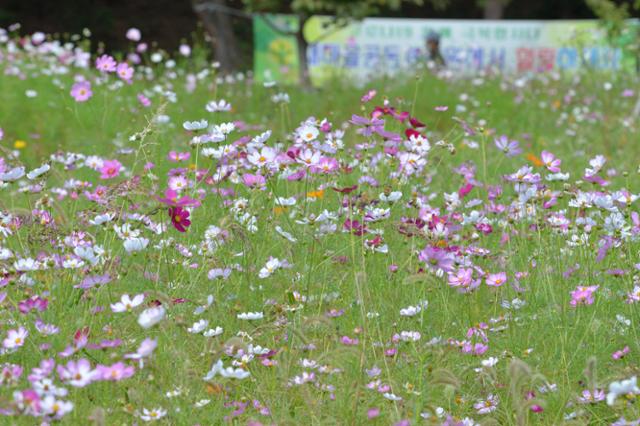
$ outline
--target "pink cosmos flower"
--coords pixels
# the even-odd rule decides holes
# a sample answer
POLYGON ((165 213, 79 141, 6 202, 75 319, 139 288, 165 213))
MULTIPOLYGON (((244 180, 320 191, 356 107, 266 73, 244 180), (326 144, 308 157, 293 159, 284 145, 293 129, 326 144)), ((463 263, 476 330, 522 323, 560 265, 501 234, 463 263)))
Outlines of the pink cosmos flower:
POLYGON ((113 57, 109 55, 104 54, 96 59, 95 65, 98 70, 102 72, 108 73, 116 71, 117 63, 113 57))
POLYGON ((101 169, 100 170, 101 174, 99 179, 109 179, 117 177, 120 173, 122 165, 118 160, 105 160, 101 169))
POLYGON ((551 153, 547 151, 542 151, 541 155, 541 159, 547 169, 548 170, 553 173, 557 173, 561 171, 560 170, 561 160, 557 158, 551 153))
POLYGON ((69 361, 66 366, 60 365, 57 366, 57 371, 61 380, 68 383, 72 386, 77 387, 83 387, 88 385, 98 377, 98 374, 97 370, 92 369, 90 362, 84 358, 77 361, 69 361))
POLYGON ((134 69, 125 62, 118 64, 116 70, 117 75, 123 80, 128 83, 131 84, 133 75, 134 73, 134 69))
POLYGON ((189 160, 191 155, 189 152, 182 152, 170 151, 167 157, 169 161, 176 162, 189 160))
POLYGON ((13 329, 8 331, 7 336, 3 341, 3 347, 6 349, 16 349, 23 346, 27 337, 29 334, 28 330, 21 326, 17 330, 13 329))
POLYGON ((452 287, 467 287, 471 285, 472 281, 472 276, 473 272, 472 268, 461 268, 454 272, 450 272, 448 275, 448 284, 452 287))
POLYGON ((339 169, 339 163, 335 158, 331 157, 322 157, 319 162, 310 168, 311 172, 316 173, 329 174, 339 169))
POLYGON ((522 152, 522 150, 519 146, 519 142, 515 140, 509 140, 506 135, 502 135, 501 137, 494 140, 496 147, 504 153, 507 157, 511 157, 516 156, 522 152))
POLYGON ((361 98, 361 102, 364 103, 366 103, 372 100, 375 96, 377 93, 377 91, 373 89, 370 89, 372 90, 368 90, 361 98))
POLYGON ((605 398, 605 392, 600 389, 596 389, 592 391, 588 390, 582 390, 582 396, 578 398, 578 402, 585 404, 594 404, 603 401, 605 398))
POLYGON ((134 27, 127 29, 126 36, 126 38, 132 41, 137 42, 141 40, 141 31, 138 29, 134 27))
POLYGON ((499 399, 497 395, 490 394, 486 400, 479 400, 475 405, 474 403, 474 408, 477 410, 478 414, 487 414, 492 412, 496 410, 499 403, 499 399))
POLYGON ((123 358, 132 359, 137 359, 139 360, 143 358, 149 357, 153 352, 157 346, 157 340, 149 338, 145 338, 141 343, 139 347, 135 353, 125 354, 123 358))
POLYGON ((622 350, 615 351, 612 355, 612 359, 617 360, 621 359, 630 352, 630 350, 629 346, 625 346, 622 350))
POLYGON ((243 183, 248 187, 252 188, 256 187, 260 187, 261 188, 265 186, 266 182, 266 181, 265 177, 259 174, 249 174, 247 173, 242 176, 243 183))
POLYGON ((505 272, 498 272, 500 273, 493 274, 489 274, 486 278, 486 284, 489 286, 495 287, 499 287, 506 283, 507 281, 507 276, 505 272))
POLYGON ((141 105, 145 107, 149 107, 151 104, 151 100, 143 94, 141 93, 137 95, 137 98, 141 105))
POLYGON ((84 102, 90 99, 92 95, 91 86, 90 82, 86 81, 81 81, 74 84, 71 89, 70 94, 77 102, 84 102))
POLYGON ((97 376, 100 380, 111 381, 119 381, 133 376, 135 369, 133 366, 128 366, 121 362, 119 362, 110 366, 102 365, 97 365, 96 368, 97 372, 97 376))
POLYGON ((579 305, 589 305, 593 304, 595 299, 594 296, 595 291, 600 287, 596 285, 597 286, 579 286, 573 291, 571 293, 572 300, 570 302, 571 307, 576 307, 579 305))

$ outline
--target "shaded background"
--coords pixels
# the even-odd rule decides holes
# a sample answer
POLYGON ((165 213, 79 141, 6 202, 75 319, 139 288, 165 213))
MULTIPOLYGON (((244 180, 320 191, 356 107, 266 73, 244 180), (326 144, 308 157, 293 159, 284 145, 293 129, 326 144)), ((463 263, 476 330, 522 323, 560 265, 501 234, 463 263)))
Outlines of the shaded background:
MULTIPOLYGON (((93 42, 103 42, 109 51, 128 49, 129 43, 125 36, 126 29, 134 26, 142 30, 144 42, 156 42, 159 47, 173 52, 182 41, 204 40, 205 31, 191 0, 1 0, 0 4, 0 28, 15 23, 21 23, 21 33, 40 31, 62 35, 66 33, 78 33, 87 28, 91 29, 93 42)), ((500 12, 502 19, 592 19, 596 17, 584 0, 511 0, 500 12)), ((421 6, 403 3, 399 9, 395 10, 382 7, 380 15, 394 17, 429 18, 481 19, 487 16, 487 4, 493 0, 449 0, 447 7, 440 9, 428 4, 421 6)), ((252 53, 252 33, 251 22, 248 17, 243 17, 243 0, 216 0, 212 2, 237 10, 237 14, 224 14, 236 37, 238 47, 234 52, 237 56, 236 66, 250 69, 252 53)), ((289 13, 289 1, 282 1, 279 12, 289 13)), ((620 0, 611 3, 621 4, 632 2, 620 0)))

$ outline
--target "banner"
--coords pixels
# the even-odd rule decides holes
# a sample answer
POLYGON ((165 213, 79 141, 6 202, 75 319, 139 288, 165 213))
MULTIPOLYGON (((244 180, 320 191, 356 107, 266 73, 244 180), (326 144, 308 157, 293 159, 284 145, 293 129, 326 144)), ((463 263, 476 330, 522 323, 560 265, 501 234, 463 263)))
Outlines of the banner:
MULTIPOLYGON (((343 77, 361 81, 385 74, 391 75, 401 72, 411 72, 420 62, 425 63, 427 35, 433 32, 440 34, 440 49, 447 68, 456 72, 468 74, 492 68, 509 73, 525 73, 555 70, 575 70, 582 67, 589 67, 596 70, 635 70, 638 52, 624 47, 638 42, 638 20, 631 21, 620 38, 610 46, 597 20, 563 21, 433 20, 369 18, 340 27, 334 26, 330 17, 314 16, 307 21, 303 29, 306 40, 310 43, 307 53, 312 81, 317 84, 330 77, 343 77)), ((298 25, 297 16, 270 15, 270 24, 260 17, 254 17, 255 56, 255 77, 259 80, 271 79, 287 83, 297 82, 298 62, 295 37, 284 35, 272 27, 296 30, 298 25)))

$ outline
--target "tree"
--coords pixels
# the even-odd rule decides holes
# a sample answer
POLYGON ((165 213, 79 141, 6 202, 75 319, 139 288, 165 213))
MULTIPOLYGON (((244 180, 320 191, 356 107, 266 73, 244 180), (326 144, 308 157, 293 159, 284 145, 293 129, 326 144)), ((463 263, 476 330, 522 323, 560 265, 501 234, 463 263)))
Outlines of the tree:
POLYGON ((237 10, 227 6, 226 0, 192 0, 192 8, 202 23, 204 28, 210 37, 214 53, 215 60, 220 63, 220 70, 225 73, 230 73, 240 68, 241 64, 237 40, 235 35, 230 17, 231 14, 238 14, 237 10))
POLYGON ((484 19, 491 19, 498 20, 503 18, 504 10, 510 0, 479 0, 478 4, 483 8, 484 14, 484 19))
MULTIPOLYGON (((296 37, 299 60, 299 82, 304 86, 310 86, 310 79, 307 58, 307 48, 319 40, 307 40, 304 35, 304 26, 308 19, 315 15, 332 15, 332 26, 339 28, 351 21, 378 14, 384 10, 398 10, 404 2, 422 5, 425 0, 361 0, 357 1, 351 0, 293 0, 287 9, 283 8, 282 2, 278 0, 243 0, 246 10, 253 13, 258 13, 272 29, 281 34, 296 37), (267 13, 282 13, 282 12, 295 14, 298 18, 299 26, 294 30, 288 30, 280 28, 269 19, 267 13)), ((442 7, 446 6, 449 0, 426 0, 435 6, 442 7)))

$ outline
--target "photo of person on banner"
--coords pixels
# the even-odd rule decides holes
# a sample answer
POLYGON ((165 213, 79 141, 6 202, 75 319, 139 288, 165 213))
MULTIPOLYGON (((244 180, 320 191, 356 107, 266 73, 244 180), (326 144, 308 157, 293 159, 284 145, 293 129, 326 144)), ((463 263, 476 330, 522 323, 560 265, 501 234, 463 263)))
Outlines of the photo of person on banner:
POLYGON ((428 62, 433 62, 437 68, 443 68, 447 65, 441 53, 440 48, 440 34, 432 30, 427 36, 426 40, 426 44, 427 52, 426 58, 428 62))

